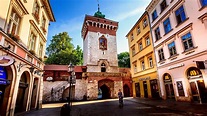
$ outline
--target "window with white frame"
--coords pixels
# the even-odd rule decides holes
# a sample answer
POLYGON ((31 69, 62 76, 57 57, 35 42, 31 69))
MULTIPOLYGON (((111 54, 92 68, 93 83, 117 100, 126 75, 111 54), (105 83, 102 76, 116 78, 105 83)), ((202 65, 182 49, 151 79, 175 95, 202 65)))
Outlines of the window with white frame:
POLYGON ((164 11, 167 6, 166 0, 163 0, 160 5, 161 11, 162 13, 164 11))
POLYGON ((141 66, 142 70, 145 70, 145 67, 144 60, 141 61, 141 66))
POLYGON ((170 20, 168 17, 163 23, 164 28, 165 32, 165 34, 169 33, 172 29, 171 27, 170 20))
POLYGON ((183 6, 182 6, 178 8, 175 12, 177 23, 179 24, 185 21, 186 19, 185 11, 184 10, 183 6))
POLYGON ((160 30, 158 26, 154 31, 155 35, 155 37, 156 41, 160 39, 161 38, 160 34, 160 30))
POLYGON ((149 57, 148 60, 150 69, 151 68, 153 67, 153 62, 152 57, 149 57))
POLYGON ((141 41, 139 44, 139 49, 140 51, 143 50, 143 45, 141 41))
POLYGON ((184 49, 187 50, 194 47, 193 44, 191 33, 190 32, 181 37, 182 38, 183 46, 184 44, 184 49))
POLYGON ((172 41, 169 45, 168 43, 168 48, 169 50, 170 56, 174 56, 173 55, 177 54, 175 44, 174 40, 173 43, 172 41))
POLYGON ((135 40, 134 39, 133 32, 131 35, 131 41, 135 40))
POLYGON ((150 38, 148 37, 150 36, 146 37, 145 41, 146 39, 146 46, 148 46, 152 43, 150 43, 150 38))
POLYGON ((148 25, 146 17, 143 21, 143 28, 147 27, 148 25))
POLYGON ((155 9, 152 14, 152 19, 153 21, 158 17, 157 12, 155 9))
POLYGON ((132 48, 132 55, 133 57, 136 53, 134 45, 132 48))
POLYGON ((20 26, 20 17, 13 9, 12 12, 11 12, 9 21, 7 29, 7 33, 11 34, 12 35, 17 35, 18 33, 18 29, 20 26))
POLYGON ((137 66, 135 62, 134 64, 134 73, 138 72, 137 71, 137 66))
POLYGON ((164 55, 163 48, 159 49, 158 52, 159 60, 161 61, 165 59, 164 55))
POLYGON ((39 50, 39 57, 42 58, 43 50, 43 45, 44 44, 40 43, 39 50))
POLYGON ((35 51, 35 49, 36 39, 37 37, 32 31, 29 37, 29 47, 28 45, 29 50, 31 50, 35 51))
POLYGON ((34 5, 33 12, 33 14, 36 20, 39 22, 39 17, 40 7, 37 1, 36 1, 34 5))
POLYGON ((41 27, 44 33, 46 32, 46 18, 43 16, 42 15, 41 27))
POLYGON ((138 26, 137 29, 137 34, 140 34, 141 33, 140 26, 138 26))

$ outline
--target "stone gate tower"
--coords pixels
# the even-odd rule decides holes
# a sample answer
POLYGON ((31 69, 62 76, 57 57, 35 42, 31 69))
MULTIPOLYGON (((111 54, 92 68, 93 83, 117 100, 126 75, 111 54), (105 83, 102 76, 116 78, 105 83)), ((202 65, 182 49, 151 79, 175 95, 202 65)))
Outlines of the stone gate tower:
POLYGON ((131 92, 130 91, 131 87, 130 83, 129 74, 125 69, 122 69, 118 68, 117 51, 116 32, 118 28, 118 22, 110 20, 105 18, 105 15, 102 14, 98 7, 98 11, 93 15, 95 16, 86 15, 84 20, 81 35, 82 33, 83 43, 83 58, 84 62, 83 65, 87 67, 87 71, 82 74, 83 79, 76 86, 76 91, 80 91, 79 92, 75 92, 77 97, 78 96, 82 96, 80 94, 87 96, 88 101, 89 100, 103 98, 101 99, 113 98, 117 97, 117 94, 119 89, 124 90, 124 84, 128 95, 129 96, 131 92))
POLYGON ((86 15, 85 18, 83 25, 82 31, 83 45, 83 53, 84 64, 82 64, 87 66, 87 71, 92 72, 117 72, 118 63, 117 58, 117 49, 116 36, 116 32, 118 28, 118 22, 103 18, 105 17, 99 10, 92 16, 86 15))

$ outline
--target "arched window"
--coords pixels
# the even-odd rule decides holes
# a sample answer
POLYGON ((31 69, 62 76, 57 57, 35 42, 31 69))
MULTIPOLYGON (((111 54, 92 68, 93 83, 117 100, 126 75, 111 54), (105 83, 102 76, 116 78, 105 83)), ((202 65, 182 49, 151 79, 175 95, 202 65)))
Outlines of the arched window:
POLYGON ((107 50, 107 39, 103 36, 102 35, 99 39, 99 49, 106 50, 107 50))
POLYGON ((106 66, 103 62, 101 65, 101 72, 106 72, 106 66))
POLYGON ((194 76, 198 76, 202 75, 201 71, 197 68, 196 67, 193 67, 189 68, 187 72, 187 76, 192 76, 190 77, 194 76))
POLYGON ((172 80, 170 74, 166 73, 163 75, 163 78, 164 82, 172 82, 172 80))

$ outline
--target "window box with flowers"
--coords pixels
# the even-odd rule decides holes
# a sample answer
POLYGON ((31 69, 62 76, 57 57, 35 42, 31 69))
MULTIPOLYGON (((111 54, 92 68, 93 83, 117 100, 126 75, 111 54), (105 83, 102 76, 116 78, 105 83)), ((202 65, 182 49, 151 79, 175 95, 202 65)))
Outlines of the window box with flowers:
POLYGON ((40 56, 38 59, 42 62, 43 60, 40 56))
POLYGON ((7 35, 12 38, 14 41, 19 42, 20 38, 19 35, 14 34, 16 35, 10 34, 7 35))
POLYGON ((32 55, 36 55, 34 50, 29 50, 29 51, 32 55))

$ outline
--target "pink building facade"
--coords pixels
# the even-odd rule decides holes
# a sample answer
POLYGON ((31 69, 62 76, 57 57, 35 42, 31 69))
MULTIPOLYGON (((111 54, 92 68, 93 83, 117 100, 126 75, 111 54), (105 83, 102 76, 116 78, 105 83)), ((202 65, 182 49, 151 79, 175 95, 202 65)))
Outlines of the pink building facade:
POLYGON ((200 103, 204 103, 207 102, 207 64, 207 47, 205 43, 207 42, 207 1, 205 0, 152 0, 146 9, 149 14, 150 21, 156 59, 160 84, 160 96, 164 99, 174 99, 177 101, 192 101, 200 103))

